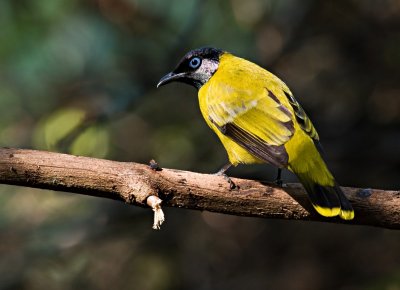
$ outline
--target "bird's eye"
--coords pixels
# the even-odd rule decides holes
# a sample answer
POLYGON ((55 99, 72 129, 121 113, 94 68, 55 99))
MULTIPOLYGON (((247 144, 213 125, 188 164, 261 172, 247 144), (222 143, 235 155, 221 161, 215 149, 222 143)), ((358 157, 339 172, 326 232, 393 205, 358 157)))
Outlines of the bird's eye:
POLYGON ((195 57, 191 59, 189 63, 189 66, 194 69, 196 69, 200 66, 201 62, 201 59, 199 57, 195 57))

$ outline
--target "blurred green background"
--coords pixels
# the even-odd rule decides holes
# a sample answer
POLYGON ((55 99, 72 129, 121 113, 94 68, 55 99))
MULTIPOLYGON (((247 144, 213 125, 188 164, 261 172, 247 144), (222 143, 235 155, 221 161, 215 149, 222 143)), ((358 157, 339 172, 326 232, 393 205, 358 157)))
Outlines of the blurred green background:
MULTIPOLYGON (((41 149, 125 161, 147 162, 154 157, 161 166, 203 172, 215 172, 226 160, 225 151, 203 121, 198 108, 196 93, 191 87, 174 84, 156 90, 155 86, 161 76, 170 71, 186 51, 205 45, 219 47, 256 62, 278 75, 286 82, 311 117, 321 137, 330 167, 342 185, 388 189, 399 189, 400 153, 400 1, 295 1, 233 0, 229 1, 95 0, 88 1, 66 0, 2 0, 0 4, 0 146, 41 149)), ((160 231, 151 230, 153 212, 114 201, 63 193, 0 185, 0 289, 306 289, 355 289, 400 289, 400 236, 398 232, 378 228, 247 218, 169 208, 165 209, 167 220, 160 231)), ((274 180, 275 169, 265 166, 243 166, 230 171, 231 176, 274 180)), ((284 172, 285 181, 296 181, 290 173, 284 172)))

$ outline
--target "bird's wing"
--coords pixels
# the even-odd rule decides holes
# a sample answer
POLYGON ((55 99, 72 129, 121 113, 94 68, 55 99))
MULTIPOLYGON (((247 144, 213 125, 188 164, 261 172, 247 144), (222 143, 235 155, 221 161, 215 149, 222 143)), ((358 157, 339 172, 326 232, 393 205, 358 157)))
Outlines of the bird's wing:
MULTIPOLYGON (((279 167, 283 167, 287 166, 288 156, 283 144, 287 142, 294 133, 293 112, 286 107, 271 90, 261 87, 257 89, 253 88, 249 90, 219 83, 218 85, 213 85, 209 92, 207 102, 210 122, 215 125, 221 133, 230 138, 258 158, 279 167)), ((285 97, 283 91, 280 91, 281 98, 285 97)))
POLYGON ((319 141, 319 136, 311 121, 303 109, 291 93, 285 92, 285 94, 288 100, 294 111, 297 122, 303 130, 304 131, 315 141, 319 141))

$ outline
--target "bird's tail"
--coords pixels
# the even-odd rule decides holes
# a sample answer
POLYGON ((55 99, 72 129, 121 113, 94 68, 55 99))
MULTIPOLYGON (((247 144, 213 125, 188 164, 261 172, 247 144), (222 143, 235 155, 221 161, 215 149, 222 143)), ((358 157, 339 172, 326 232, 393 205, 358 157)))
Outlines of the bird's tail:
POLYGON ((338 216, 345 220, 350 220, 354 218, 354 211, 350 203, 337 183, 335 181, 333 186, 322 185, 315 181, 306 173, 302 173, 300 174, 296 174, 306 190, 310 199, 312 204, 317 212, 323 216, 327 217, 331 217, 338 216))

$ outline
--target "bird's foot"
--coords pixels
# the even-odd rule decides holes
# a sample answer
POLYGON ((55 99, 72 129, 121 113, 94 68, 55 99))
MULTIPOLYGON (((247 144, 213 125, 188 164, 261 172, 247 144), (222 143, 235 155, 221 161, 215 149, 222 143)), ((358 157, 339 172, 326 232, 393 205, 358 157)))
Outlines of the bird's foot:
POLYGON ((224 178, 229 184, 231 190, 235 189, 239 189, 239 186, 238 186, 233 182, 229 176, 227 176, 225 172, 233 165, 230 163, 228 163, 222 167, 217 173, 214 173, 214 175, 220 176, 224 177, 224 178))
POLYGON ((229 176, 224 173, 219 171, 219 172, 213 174, 217 176, 222 176, 229 184, 229 186, 230 190, 237 189, 239 189, 239 186, 236 185, 229 176))
POLYGON ((276 180, 274 182, 277 186, 282 187, 283 187, 283 181, 281 177, 282 169, 280 168, 278 168, 278 171, 276 180))
POLYGON ((281 179, 277 179, 273 182, 279 187, 283 187, 283 180, 281 179))
POLYGON ((154 171, 161 171, 162 169, 157 162, 153 159, 149 161, 149 165, 150 169, 152 169, 154 171))

